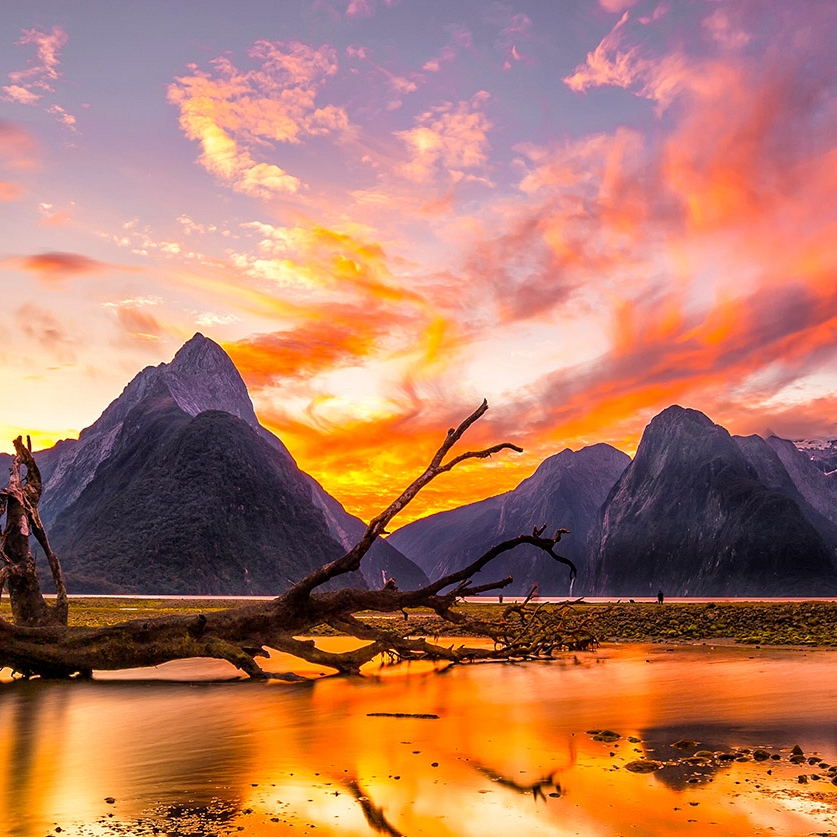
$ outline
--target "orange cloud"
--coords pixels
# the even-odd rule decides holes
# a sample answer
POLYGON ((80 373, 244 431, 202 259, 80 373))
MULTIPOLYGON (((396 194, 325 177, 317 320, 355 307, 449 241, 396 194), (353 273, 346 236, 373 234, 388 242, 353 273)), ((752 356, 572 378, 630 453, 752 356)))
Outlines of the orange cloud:
POLYGON ((279 381, 298 378, 305 378, 323 371, 357 363, 375 351, 378 340, 387 333, 387 324, 362 315, 360 311, 344 312, 342 321, 336 319, 337 311, 330 311, 325 319, 309 322, 295 329, 256 336, 223 346, 250 387, 258 388, 271 385, 279 381))
MULTIPOLYGON (((833 106, 837 69, 830 57, 833 12, 822 9, 823 18, 805 29, 805 50, 786 49, 786 39, 803 37, 796 29, 776 20, 768 56, 739 50, 747 34, 736 19, 714 20, 704 26, 718 53, 694 58, 679 50, 659 57, 635 51, 623 29, 604 55, 617 83, 667 106, 666 121, 646 136, 628 128, 546 148, 518 146, 522 201, 500 204, 476 226, 460 270, 441 275, 432 299, 446 311, 477 312, 468 339, 518 320, 537 317, 560 328, 574 316, 600 331, 609 317, 608 347, 593 359, 572 360, 528 386, 508 389, 508 402, 494 404, 485 424, 494 441, 508 433, 530 451, 513 464, 476 471, 472 485, 457 477, 418 511, 436 510, 510 488, 535 462, 561 448, 606 440, 632 451, 646 423, 660 410, 676 402, 701 409, 736 433, 765 432, 768 425, 784 435, 804 435, 806 426, 834 436, 832 397, 807 402, 807 378, 817 376, 821 388, 830 380, 837 341, 837 204, 837 111, 833 106), (494 300, 499 318, 489 315, 485 300, 494 300)), ((299 459, 356 511, 380 509, 386 503, 381 479, 364 476, 370 470, 397 476, 404 484, 423 462, 416 447, 432 448, 432 421, 426 417, 435 386, 438 407, 445 402, 443 379, 436 376, 420 391, 403 381, 403 398, 387 413, 342 427, 314 420, 310 425, 273 413, 271 418, 301 452, 299 459)))
POLYGON ((120 333, 120 342, 148 344, 159 342, 164 332, 164 328, 157 317, 149 310, 159 304, 160 299, 156 297, 136 297, 113 302, 104 303, 104 307, 114 313, 120 333))
POLYGON ((7 259, 2 263, 3 267, 32 272, 40 279, 49 283, 57 283, 72 277, 94 274, 111 266, 79 254, 63 252, 47 252, 27 257, 14 257, 7 259))
POLYGON ((227 58, 214 59, 212 72, 202 71, 191 65, 192 75, 177 78, 168 88, 168 100, 180 108, 180 126, 189 138, 200 142, 202 149, 200 163, 211 173, 242 193, 261 198, 297 193, 303 186, 301 181, 276 164, 257 160, 253 152, 258 148, 260 152, 272 142, 297 144, 307 137, 341 133, 349 128, 348 118, 342 108, 331 105, 316 107, 316 98, 325 81, 337 71, 336 52, 326 45, 316 49, 297 41, 273 42, 259 40, 250 49, 247 56, 259 63, 257 69, 242 72, 227 58))
MULTIPOLYGON (((367 521, 389 505, 401 490, 424 469, 444 439, 448 427, 457 425, 476 405, 462 407, 439 401, 424 404, 408 398, 391 403, 389 412, 371 418, 349 419, 332 424, 314 413, 307 423, 275 409, 259 410, 260 419, 286 443, 303 470, 313 475, 353 513, 367 521)), ((530 457, 521 457, 513 452, 504 452, 490 459, 467 462, 430 484, 393 524, 396 528, 420 517, 505 490, 531 473, 538 463, 530 457)), ((456 452, 482 448, 501 441, 520 441, 514 437, 498 438, 490 423, 478 422, 456 452)))

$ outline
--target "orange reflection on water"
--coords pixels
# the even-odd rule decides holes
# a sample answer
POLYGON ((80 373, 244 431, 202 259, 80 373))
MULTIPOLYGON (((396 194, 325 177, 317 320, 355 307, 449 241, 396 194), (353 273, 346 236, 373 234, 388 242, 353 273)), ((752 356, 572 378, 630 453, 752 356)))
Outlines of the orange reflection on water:
MULTIPOLYGON (((822 767, 788 763, 789 748, 796 744, 830 762, 837 762, 837 695, 825 685, 833 681, 834 653, 693 647, 670 652, 659 646, 620 646, 546 663, 460 666, 445 671, 362 679, 328 678, 310 685, 210 682, 174 683, 140 679, 85 683, 17 683, 0 685, 0 754, 3 766, 0 832, 20 837, 42 837, 59 826, 70 833, 97 835, 162 833, 373 835, 555 835, 674 834, 691 827, 693 833, 725 835, 802 834, 835 829, 834 787, 822 767), (682 763, 683 752, 670 745, 683 737, 714 753, 765 746, 780 760, 713 763, 700 769, 682 763), (661 771, 645 775, 627 771, 626 764, 643 757, 668 763, 661 771), (596 741, 589 730, 612 729, 622 736, 616 741, 596 741), (436 719, 374 715, 370 713, 434 714, 436 719), (800 786, 796 775, 817 771, 823 776, 800 786)), ((192 679, 230 674, 218 661, 195 661, 162 668, 192 679)))

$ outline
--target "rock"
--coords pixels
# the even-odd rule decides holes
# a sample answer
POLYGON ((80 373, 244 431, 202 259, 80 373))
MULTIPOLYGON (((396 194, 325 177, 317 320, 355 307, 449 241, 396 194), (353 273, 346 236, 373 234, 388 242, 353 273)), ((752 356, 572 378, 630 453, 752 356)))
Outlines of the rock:
POLYGON ((753 756, 754 760, 759 761, 764 761, 770 759, 770 755, 765 749, 759 748, 753 751, 753 756))
POLYGON ((683 750, 694 749, 701 743, 688 738, 683 738, 671 744, 670 746, 678 749, 683 750))
POLYGON ((661 769, 664 765, 658 761, 650 760, 636 760, 625 765, 626 770, 637 773, 650 773, 661 769))

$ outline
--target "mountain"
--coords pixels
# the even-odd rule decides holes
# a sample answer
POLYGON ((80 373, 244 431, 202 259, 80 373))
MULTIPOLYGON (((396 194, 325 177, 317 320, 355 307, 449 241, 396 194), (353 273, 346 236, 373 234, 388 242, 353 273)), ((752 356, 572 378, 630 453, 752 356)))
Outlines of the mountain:
MULTIPOLYGON (((190 556, 208 562, 203 570, 166 581, 169 590, 180 584, 176 592, 279 592, 325 557, 342 554, 365 524, 347 513, 314 479, 301 471, 281 441, 259 424, 242 377, 222 347, 198 333, 178 351, 171 363, 143 369, 94 423, 75 440, 64 441, 35 455, 45 484, 41 510, 48 531, 58 527, 52 538, 59 555, 65 552, 79 586, 70 586, 71 592, 87 592, 91 583, 99 589, 102 575, 90 561, 105 561, 104 541, 115 547, 114 535, 99 534, 97 513, 106 508, 122 515, 118 530, 124 532, 119 559, 106 560, 124 592, 139 592, 132 585, 145 577, 136 570, 118 569, 118 562, 130 563, 135 544, 130 533, 148 526, 147 513, 155 502, 154 497, 133 494, 136 485, 146 485, 151 473, 165 485, 168 478, 155 456, 173 457, 177 450, 161 449, 142 429, 151 426, 168 439, 167 421, 172 423, 171 432, 191 433, 183 422, 213 411, 236 421, 220 430, 221 417, 214 416, 215 441, 224 437, 251 470, 232 469, 226 479, 246 495, 256 453, 275 476, 273 480, 257 468, 263 489, 281 505, 290 502, 300 529, 307 518, 294 503, 308 506, 319 523, 310 531, 317 533, 312 541, 301 531, 296 536, 300 547, 298 571, 284 574, 281 589, 274 586, 278 578, 265 569, 264 584, 253 581, 262 575, 247 564, 250 581, 245 584, 242 566, 229 570, 212 561, 200 546, 201 534, 223 548, 249 551, 243 532, 221 536, 216 530, 198 528, 189 539, 160 529, 155 536, 160 544, 189 544, 190 556), (87 531, 98 545, 84 558, 81 521, 86 521, 87 531), (314 545, 324 538, 332 544, 325 551, 314 545), (120 498, 127 490, 135 504, 124 504, 120 498), (293 501, 280 499, 280 487, 293 501), (136 438, 145 438, 145 443, 137 448, 136 438), (200 591, 191 585, 200 577, 200 591)), ((378 541, 363 560, 362 572, 368 586, 381 587, 383 577, 395 577, 403 590, 427 584, 424 573, 385 541, 378 541)), ((247 518, 253 508, 263 509, 263 503, 251 504, 230 517, 230 525, 242 527, 244 518, 249 520, 253 552, 259 561, 270 561, 265 539, 278 523, 267 511, 262 518, 247 518)), ((233 465, 220 448, 207 449, 203 454, 198 446, 192 453, 198 459, 205 458, 203 478, 220 491, 220 483, 211 468, 223 461, 229 469, 233 465)), ((206 507, 223 500, 223 493, 204 497, 206 507)), ((162 515, 170 528, 177 526, 175 517, 162 515)), ((172 498, 174 488, 166 488, 172 498)))
POLYGON ((800 439, 793 442, 794 446, 798 449, 818 468, 826 474, 837 474, 837 439, 800 439))
MULTIPOLYGON (((608 492, 630 461, 627 455, 606 444, 597 444, 575 452, 567 449, 545 460, 532 475, 510 492, 413 522, 395 532, 388 540, 415 562, 433 579, 462 568, 499 542, 523 534, 530 534, 535 526, 545 525, 552 534, 560 527, 569 529, 571 534, 564 536, 556 551, 574 562, 580 571, 574 589, 585 589, 587 575, 586 546, 587 535, 608 492)), ((503 591, 511 595, 526 595, 536 582, 542 595, 563 595, 570 592, 568 569, 536 548, 526 545, 500 556, 474 579, 477 584, 513 575, 514 583, 503 591)))
MULTIPOLYGON (((662 588, 669 595, 755 596, 824 595, 837 591, 837 572, 826 544, 792 498, 766 485, 728 432, 700 412, 673 405, 654 418, 643 434, 636 456, 611 490, 591 535, 592 592, 610 595, 650 595, 662 588)), ((787 483, 777 471, 770 481, 787 483)))
MULTIPOLYGON (((323 517, 306 496, 303 478, 287 475, 280 454, 256 434, 247 423, 225 411, 203 411, 193 418, 181 409, 163 386, 156 386, 125 418, 113 454, 104 460, 76 500, 56 518, 51 541, 61 556, 70 591, 176 594, 272 594, 286 589, 297 579, 341 555, 344 551, 330 536, 323 517)), ((367 586, 356 577, 352 586, 367 586)))
POLYGON ((733 437, 749 464, 753 467, 760 482, 768 488, 782 494, 795 502, 805 518, 818 532, 833 556, 837 555, 837 500, 824 473, 819 469, 789 441, 772 436, 765 440, 756 435, 747 437, 733 437))

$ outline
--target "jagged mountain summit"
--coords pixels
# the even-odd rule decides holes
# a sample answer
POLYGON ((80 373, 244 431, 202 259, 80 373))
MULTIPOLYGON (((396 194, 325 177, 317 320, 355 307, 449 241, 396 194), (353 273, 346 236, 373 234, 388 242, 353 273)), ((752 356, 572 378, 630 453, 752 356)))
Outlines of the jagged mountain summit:
POLYGON ((606 444, 596 444, 575 452, 567 449, 545 460, 534 473, 512 491, 410 523, 390 536, 389 542, 418 564, 433 580, 462 568, 499 542, 532 531, 533 527, 545 525, 552 534, 559 527, 571 530, 559 544, 558 552, 576 563, 580 575, 571 589, 567 566, 554 561, 533 547, 522 546, 492 562, 484 582, 512 575, 515 582, 503 591, 511 595, 526 595, 536 583, 543 595, 563 595, 587 588, 586 539, 601 505, 615 482, 630 462, 627 455, 606 444))
POLYGON ((653 419, 645 430, 634 460, 616 483, 601 510, 599 521, 591 534, 591 560, 594 592, 603 595, 650 595, 662 588, 669 596, 773 596, 826 595, 837 592, 837 575, 832 554, 820 534, 804 515, 797 500, 801 493, 778 457, 764 457, 767 443, 733 439, 727 431, 699 412, 672 405, 653 419))
MULTIPOLYGON (((243 379, 222 347, 198 333, 181 348, 170 363, 143 369, 94 423, 75 440, 65 441, 36 455, 45 482, 42 516, 47 527, 56 526, 54 546, 61 551, 72 593, 101 589, 102 573, 95 568, 107 565, 112 576, 110 591, 137 592, 140 578, 145 592, 163 592, 140 567, 129 567, 142 543, 143 561, 164 553, 181 568, 165 582, 165 591, 180 593, 278 593, 310 569, 342 553, 355 532, 362 532, 365 524, 347 513, 315 480, 300 470, 281 441, 259 424, 243 379), (176 508, 171 514, 155 506, 158 496, 174 497, 175 479, 187 500, 180 512, 191 511, 193 532, 176 534, 176 508), (177 456, 179 449, 160 447, 148 427, 163 438, 183 433, 201 467, 188 469, 177 456), (227 509, 226 532, 218 519, 196 511, 201 502, 208 509, 226 502, 224 479, 248 500, 227 509), (265 506, 268 496, 287 512, 298 531, 281 533, 282 527, 265 506), (274 535, 281 543, 296 541, 301 549, 295 567, 290 552, 270 551, 268 544, 274 535), (256 560, 269 563, 271 553, 282 566, 282 581, 273 570, 254 570, 256 560), (211 426, 204 451, 192 433, 193 420, 206 431, 211 426), (226 446, 239 452, 239 460, 231 461, 222 447, 209 445, 224 438, 226 446), (202 482, 188 487, 182 473, 202 473, 202 482), (252 496, 251 485, 260 481, 266 497, 252 496), (111 516, 107 525, 101 515, 106 508, 111 516), (229 567, 220 560, 220 554, 228 554, 229 567), (210 423, 206 413, 217 414, 210 423), (263 514, 252 517, 254 507, 263 514)), ((395 577, 404 590, 424 585, 427 580, 423 572, 383 540, 372 547, 364 562, 363 577, 353 582, 379 588, 383 578, 395 577)))

